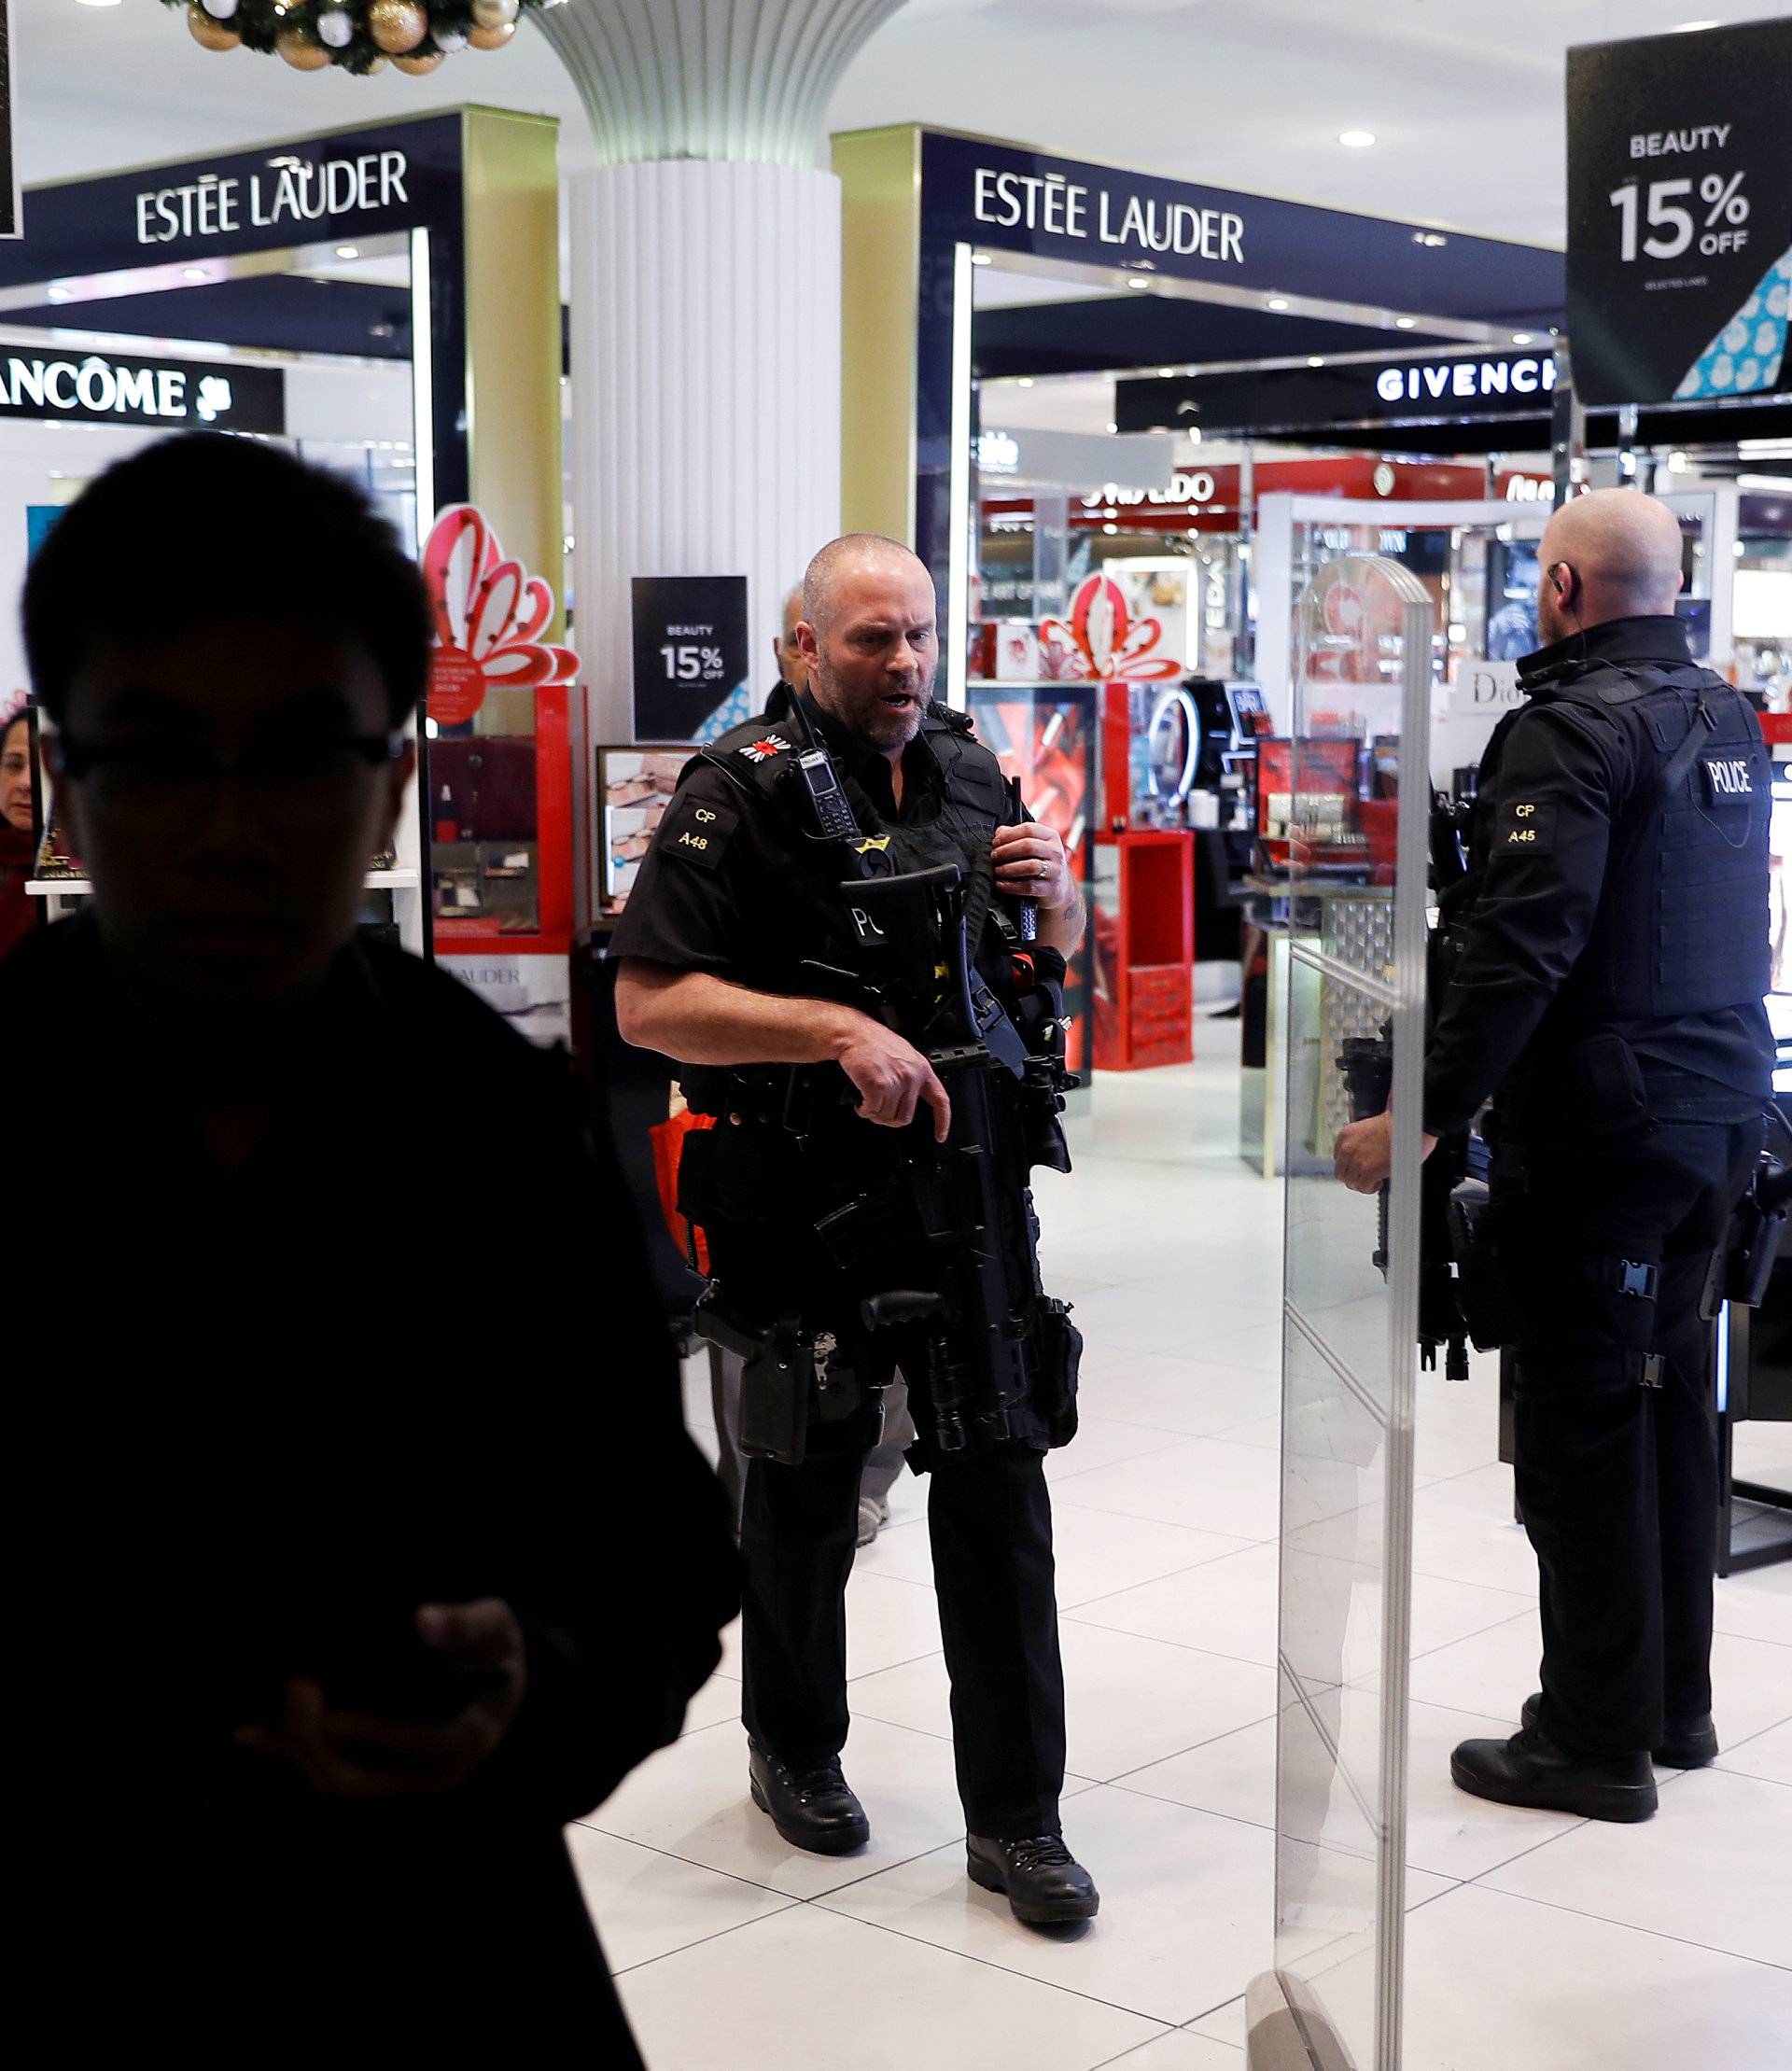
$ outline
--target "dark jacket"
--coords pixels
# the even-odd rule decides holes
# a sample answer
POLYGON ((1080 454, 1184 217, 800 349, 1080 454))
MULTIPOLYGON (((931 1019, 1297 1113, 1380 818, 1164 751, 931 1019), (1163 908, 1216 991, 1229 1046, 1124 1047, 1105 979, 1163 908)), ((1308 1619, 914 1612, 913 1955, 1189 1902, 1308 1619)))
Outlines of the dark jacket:
POLYGON ((1524 658, 1519 672, 1530 702, 1500 723, 1481 764, 1468 881, 1450 897, 1463 945, 1426 1049, 1425 1128, 1438 1134, 1462 1126, 1501 1087, 1565 1125, 1613 1126, 1624 1100, 1743 1116, 1767 1097, 1772 1051, 1762 1001, 1768 980, 1768 830, 1771 777, 1757 722, 1741 693, 1690 661, 1681 623, 1665 615, 1612 621, 1524 658))
POLYGON ((456 982, 402 953, 356 945, 288 1042, 269 1129, 230 1177, 210 1161, 182 1086, 183 1060, 114 987, 90 922, 46 930, 0 966, 0 1030, 9 1084, 32 1091, 10 1145, 36 1206, 10 1316, 17 1590, 32 1748, 14 1811, 15 1860, 45 1937, 20 1967, 62 2022, 83 2001, 83 2034, 178 2034, 187 2062, 266 2061, 269 2046, 396 2047, 396 2063, 507 2033, 517 2063, 552 2060, 530 2037, 577 2037, 580 2064, 637 2064, 560 1834, 675 1734, 737 1602, 721 1495, 682 1427, 676 1370, 621 1182, 581 1129, 561 1062, 533 1050, 456 982), (454 1797, 357 1804, 314 1797, 287 1765, 234 1748, 232 1728, 269 1715, 285 1675, 309 1672, 347 1697, 422 1602, 490 1595, 508 1601, 527 1635, 528 1696, 497 1754, 454 1797))

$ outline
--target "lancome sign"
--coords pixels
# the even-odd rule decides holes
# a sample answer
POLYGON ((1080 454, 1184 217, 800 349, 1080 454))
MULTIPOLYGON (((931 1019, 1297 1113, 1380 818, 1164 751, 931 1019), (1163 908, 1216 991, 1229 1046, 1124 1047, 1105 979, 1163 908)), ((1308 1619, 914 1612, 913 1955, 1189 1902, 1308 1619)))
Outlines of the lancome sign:
POLYGON ((0 356, 0 418, 213 429, 277 434, 285 430, 284 373, 277 368, 141 358, 92 354, 78 357, 16 352, 0 356))

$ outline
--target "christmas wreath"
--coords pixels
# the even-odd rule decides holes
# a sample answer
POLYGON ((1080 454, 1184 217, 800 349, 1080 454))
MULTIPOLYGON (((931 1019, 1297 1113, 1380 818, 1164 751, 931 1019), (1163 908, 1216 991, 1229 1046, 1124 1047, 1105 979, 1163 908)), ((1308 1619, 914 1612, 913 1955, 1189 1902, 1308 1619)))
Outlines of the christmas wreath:
POLYGON ((242 45, 260 52, 277 54, 298 70, 318 70, 333 64, 363 77, 382 70, 388 60, 404 72, 421 76, 434 71, 447 56, 465 49, 498 49, 513 36, 520 12, 556 0, 164 0, 165 5, 182 8, 194 39, 208 50, 225 51, 242 45))

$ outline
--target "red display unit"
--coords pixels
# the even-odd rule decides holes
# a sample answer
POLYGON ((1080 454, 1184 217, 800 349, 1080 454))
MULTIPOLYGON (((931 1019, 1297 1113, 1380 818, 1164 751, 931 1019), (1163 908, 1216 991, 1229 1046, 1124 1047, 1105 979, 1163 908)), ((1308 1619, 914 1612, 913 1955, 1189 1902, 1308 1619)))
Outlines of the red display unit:
POLYGON ((1094 913, 1095 967, 1095 1060, 1099 1070, 1125 1070, 1192 1061, 1194 928, 1193 834, 1185 831, 1127 832, 1097 846, 1094 913))

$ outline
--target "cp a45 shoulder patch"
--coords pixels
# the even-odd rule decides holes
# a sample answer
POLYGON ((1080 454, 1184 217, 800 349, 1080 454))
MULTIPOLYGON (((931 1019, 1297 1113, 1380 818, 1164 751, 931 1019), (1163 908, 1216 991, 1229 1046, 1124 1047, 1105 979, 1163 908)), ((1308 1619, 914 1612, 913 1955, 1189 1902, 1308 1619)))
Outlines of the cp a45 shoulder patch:
POLYGON ((1555 838, 1557 807, 1553 802, 1515 799, 1503 802, 1496 812, 1491 861, 1503 856, 1547 854, 1552 849, 1555 838))
POLYGON ((660 829, 657 845, 660 853, 711 870, 717 868, 738 824, 738 812, 727 804, 693 798, 676 798, 667 810, 660 829))

